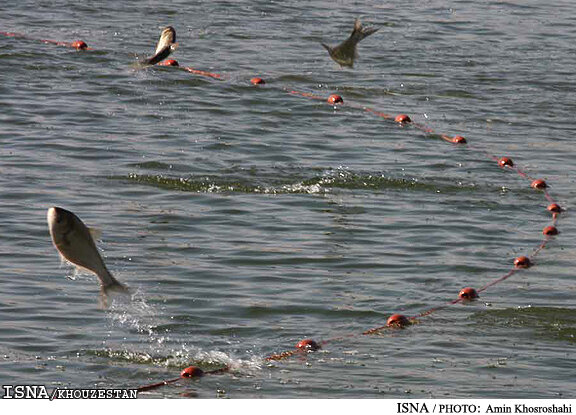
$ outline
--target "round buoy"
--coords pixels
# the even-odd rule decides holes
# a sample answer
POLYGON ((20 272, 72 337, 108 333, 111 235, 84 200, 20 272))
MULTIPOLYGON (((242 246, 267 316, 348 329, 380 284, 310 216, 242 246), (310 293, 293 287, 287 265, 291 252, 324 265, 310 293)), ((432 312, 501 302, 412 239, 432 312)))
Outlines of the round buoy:
POLYGON ((467 142, 467 141, 463 136, 457 135, 453 137, 452 142, 458 144, 466 144, 467 142))
POLYGON ((329 96, 327 100, 328 103, 333 105, 334 104, 341 104, 343 103, 343 99, 340 95, 334 94, 333 94, 329 96))
POLYGON ((517 257, 514 261, 514 266, 517 268, 528 268, 532 265, 530 260, 528 257, 524 256, 519 256, 521 257, 517 257))
POLYGON ((406 316, 399 314, 394 314, 388 318, 386 324, 387 327, 396 328, 402 328, 410 325, 411 324, 409 320, 406 316))
POLYGON ((548 226, 543 229, 543 234, 547 236, 551 236, 558 235, 559 231, 558 230, 555 226, 548 226))
POLYGON ((549 211, 555 213, 559 213, 563 210, 562 209, 559 204, 553 203, 547 207, 548 212, 549 211))
POLYGON ((400 114, 395 117, 395 122, 403 124, 406 123, 410 123, 411 121, 411 120, 409 116, 405 114, 400 114))
POLYGON ((544 189, 548 186, 547 185, 545 181, 540 179, 536 179, 531 183, 531 187, 535 189, 540 189, 538 190, 544 189))
POLYGON ((182 371, 180 376, 183 378, 187 378, 200 377, 204 374, 203 370, 196 366, 191 366, 186 368, 182 371))
POLYGON ((465 300, 471 300, 475 299, 480 297, 479 296, 477 292, 474 288, 468 287, 466 287, 461 290, 458 295, 459 298, 465 300))
POLYGON ((77 49, 78 50, 84 50, 88 48, 87 44, 83 41, 79 40, 78 41, 74 41, 71 45, 73 47, 77 49))
POLYGON ((307 351, 316 351, 320 349, 320 345, 315 341, 310 339, 304 339, 297 343, 295 347, 300 350, 307 351))
POLYGON ((169 66, 178 67, 179 65, 179 64, 176 60, 172 59, 169 59, 162 61, 156 65, 161 66, 169 66))
POLYGON ((513 167, 514 163, 513 162, 510 158, 506 157, 501 157, 498 162, 501 167, 505 167, 505 166, 509 167, 513 167))
POLYGON ((255 77, 250 80, 251 84, 256 85, 262 85, 266 83, 263 79, 258 77, 255 77))

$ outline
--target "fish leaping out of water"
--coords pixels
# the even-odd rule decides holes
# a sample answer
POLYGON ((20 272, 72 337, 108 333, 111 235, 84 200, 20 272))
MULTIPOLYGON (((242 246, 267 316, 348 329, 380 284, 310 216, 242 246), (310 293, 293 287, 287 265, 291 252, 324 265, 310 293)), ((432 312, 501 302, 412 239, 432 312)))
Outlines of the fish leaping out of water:
POLYGON ((127 291, 127 288, 116 279, 107 269, 102 258, 99 253, 90 230, 75 214, 60 207, 51 207, 47 213, 47 220, 50 234, 54 245, 63 258, 76 266, 92 272, 97 275, 100 282, 101 288, 104 294, 111 290, 118 291, 127 291))
POLYGON ((176 43, 176 33, 174 27, 169 26, 164 28, 162 32, 155 51, 154 55, 148 58, 143 61, 143 64, 154 65, 162 61, 168 57, 172 52, 176 50, 178 43, 176 43))
POLYGON ((356 48, 358 43, 363 39, 379 30, 378 28, 369 27, 365 29, 357 18, 354 24, 354 28, 349 38, 344 41, 337 46, 331 47, 323 43, 320 44, 327 50, 332 59, 341 66, 353 67, 354 61, 358 56, 356 48))

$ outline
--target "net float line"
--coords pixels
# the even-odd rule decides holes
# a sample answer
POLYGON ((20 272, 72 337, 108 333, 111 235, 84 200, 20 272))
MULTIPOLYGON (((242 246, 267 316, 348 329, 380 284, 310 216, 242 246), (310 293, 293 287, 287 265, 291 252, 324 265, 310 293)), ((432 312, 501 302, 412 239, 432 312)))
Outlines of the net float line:
MULTIPOLYGON (((77 50, 94 50, 89 48, 85 41, 79 40, 71 42, 67 42, 45 39, 34 38, 24 34, 13 32, 4 32, 0 31, 0 35, 17 38, 41 42, 45 44, 52 44, 58 46, 73 48, 77 50)), ((180 67, 178 62, 172 59, 168 59, 157 64, 159 66, 168 66, 179 67, 183 70, 193 74, 218 79, 222 79, 225 77, 220 74, 196 69, 191 67, 180 67)))
MULTIPOLYGON (((530 268, 533 264, 532 260, 546 245, 552 236, 558 235, 559 231, 555 226, 551 225, 544 228, 543 233, 545 237, 541 244, 536 248, 530 257, 522 256, 515 258, 514 263, 514 267, 501 277, 494 280, 477 290, 471 287, 466 287, 460 290, 458 297, 446 303, 425 310, 414 316, 406 316, 399 314, 394 314, 388 318, 385 325, 373 328, 365 331, 360 334, 350 334, 325 340, 319 343, 308 339, 305 341, 311 341, 319 347, 305 349, 306 352, 316 351, 326 344, 364 335, 369 335, 378 333, 384 330, 391 329, 405 328, 411 325, 418 323, 418 319, 428 316, 435 312, 439 311, 459 303, 471 301, 478 299, 480 293, 497 284, 507 279, 520 270, 530 268)), ((269 356, 264 360, 271 361, 279 361, 301 353, 303 349, 301 342, 297 344, 295 349, 275 354, 269 356)), ((552 211, 560 208, 558 205, 552 204, 547 209, 552 211)), ((557 220, 557 212, 553 212, 554 220, 557 220)))
MULTIPOLYGON (((478 299, 480 293, 497 284, 509 278, 521 269, 525 269, 530 268, 533 264, 532 260, 546 245, 552 236, 558 235, 559 232, 555 226, 546 226, 543 231, 545 237, 541 244, 536 248, 531 257, 521 256, 514 259, 514 267, 501 277, 494 280, 477 290, 471 287, 466 287, 460 290, 458 297, 444 304, 433 307, 421 312, 414 316, 405 316, 401 314, 394 314, 389 317, 385 325, 377 327, 364 331, 359 335, 368 335, 375 334, 387 329, 405 328, 411 325, 418 323, 418 319, 428 316, 435 312, 439 311, 459 303, 471 301, 478 299)), ((264 360, 282 360, 297 354, 300 350, 290 350, 290 351, 274 354, 264 360)), ((349 334, 349 335, 337 337, 322 341, 318 344, 324 345, 332 342, 341 341, 347 338, 358 337, 358 334, 349 334)), ((295 349, 302 349, 297 344, 295 349)), ((310 352, 316 350, 306 350, 310 352)))
MULTIPOLYGON (((286 88, 283 89, 291 95, 301 96, 304 97, 319 100, 325 100, 329 103, 330 98, 334 96, 335 95, 331 95, 327 101, 326 98, 312 93, 305 92, 293 90, 286 88)), ((339 101, 340 104, 343 101, 339 101)))
MULTIPOLYGON (((395 116, 364 106, 360 106, 356 104, 346 104, 350 107, 360 109, 378 116, 385 119, 394 120, 397 124, 406 125, 410 124, 414 127, 428 134, 433 134, 437 135, 445 141, 455 144, 468 144, 467 139, 460 135, 451 136, 444 134, 438 134, 431 128, 423 124, 413 122, 409 116, 405 114, 400 114, 395 116)), ((521 177, 531 180, 531 187, 538 190, 542 190, 546 199, 553 204, 555 203, 548 190, 548 185, 544 180, 533 178, 516 165, 509 157, 498 157, 492 154, 486 153, 489 157, 498 162, 500 167, 509 167, 516 171, 521 177)), ((323 96, 311 93, 285 89, 292 95, 300 96, 317 100, 323 100, 330 105, 344 105, 344 101, 341 95, 335 94, 331 94, 327 99, 323 96)), ((472 145, 468 147, 474 148, 472 145)))
POLYGON ((165 66, 176 67, 187 72, 192 74, 197 75, 208 77, 216 79, 224 79, 225 77, 221 74, 200 70, 190 67, 183 67, 179 65, 178 61, 172 59, 168 59, 158 63, 157 66, 165 66))
MULTIPOLYGON (((385 325, 369 329, 359 334, 353 333, 317 342, 311 339, 304 339, 297 343, 294 349, 270 355, 263 359, 268 362, 284 360, 294 356, 304 356, 309 353, 319 350, 324 346, 330 343, 360 336, 377 334, 385 330, 403 329, 418 323, 418 319, 428 316, 433 313, 462 302, 473 301, 479 298, 479 293, 484 292, 489 288, 507 279, 522 269, 532 267, 532 260, 540 251, 544 249, 551 236, 556 236, 559 232, 556 227, 559 215, 563 209, 552 198, 548 192, 548 185, 542 179, 534 179, 514 164, 512 160, 506 157, 499 158, 490 154, 491 159, 496 160, 500 167, 513 169, 523 178, 531 180, 531 187, 543 191, 545 196, 551 203, 546 209, 552 213, 552 224, 544 228, 543 233, 545 237, 541 244, 536 248, 530 257, 522 256, 514 259, 514 267, 505 274, 483 286, 477 290, 471 287, 466 287, 460 290, 457 298, 445 303, 423 311, 413 317, 408 317, 401 314, 393 314, 387 320, 385 325)), ((366 107, 356 107, 385 119, 393 120, 398 123, 404 125, 411 123, 416 128, 428 134, 435 134, 434 130, 422 124, 413 123, 408 115, 402 114, 395 116, 366 107)), ((341 96, 334 94, 330 95, 328 99, 316 94, 284 88, 289 94, 317 100, 323 100, 331 105, 341 105, 345 102, 341 96)), ((441 134, 439 135, 444 141, 456 144, 467 144, 467 139, 460 135, 452 136, 441 134)), ((260 78, 252 78, 250 82, 254 85, 262 85, 266 82, 260 78)), ((159 387, 169 383, 167 381, 151 385, 155 387, 159 387)), ((228 370, 228 366, 218 370, 218 374, 228 370)), ((180 380, 179 378, 172 381, 180 380)))
POLYGON ((209 72, 201 70, 198 70, 191 67, 183 67, 184 70, 192 74, 208 77, 216 79, 223 79, 224 77, 223 75, 216 73, 209 72))
POLYGON ((369 329, 359 334, 350 334, 329 339, 318 342, 308 339, 305 341, 313 343, 319 347, 303 349, 302 345, 302 341, 297 344, 295 349, 275 354, 269 356, 264 360, 271 361, 279 361, 301 353, 304 350, 310 352, 318 350, 324 345, 334 342, 341 341, 348 338, 358 337, 362 335, 369 335, 376 334, 385 330, 404 328, 418 323, 419 319, 430 315, 435 312, 439 311, 459 303, 473 301, 479 298, 479 293, 485 291, 489 288, 507 279, 522 269, 530 268, 533 264, 532 260, 546 245, 552 236, 558 235, 559 232, 555 226, 551 225, 544 228, 543 233, 545 237, 541 244, 536 248, 531 257, 523 256, 515 258, 514 263, 514 267, 502 276, 485 285, 479 289, 468 287, 461 289, 456 298, 444 304, 433 307, 421 312, 414 316, 405 316, 401 314, 393 314, 387 320, 385 325, 369 329))
POLYGON ((10 37, 29 40, 33 41, 37 41, 46 44, 50 44, 58 46, 65 47, 73 48, 77 50, 91 50, 84 41, 78 40, 71 42, 58 41, 54 40, 46 39, 35 38, 24 34, 14 32, 10 32, 0 31, 0 35, 10 37))
MULTIPOLYGON (((446 303, 426 310, 412 317, 407 317, 400 315, 394 315, 398 320, 392 325, 403 327, 413 324, 420 318, 427 316, 435 312, 464 301, 472 300, 478 298, 478 294, 514 275, 518 270, 532 266, 531 258, 535 257, 539 252, 545 248, 551 236, 556 236, 559 232, 555 226, 558 220, 558 215, 562 210, 560 206, 556 204, 548 191, 548 187, 545 181, 541 179, 535 179, 514 164, 510 158, 506 157, 499 158, 490 154, 489 157, 496 161, 501 168, 510 168, 517 172, 521 177, 530 180, 532 189, 542 190, 547 200, 551 203, 547 209, 553 214, 552 225, 546 227, 543 231, 545 237, 541 244, 536 248, 530 257, 522 256, 514 259, 514 267, 504 275, 476 290, 470 287, 463 289, 457 298, 446 303)), ((368 107, 348 104, 348 106, 361 109, 385 119, 392 120, 403 125, 411 124, 416 128, 428 134, 435 134, 434 130, 422 124, 412 122, 411 118, 405 114, 394 116, 368 107)), ((319 100, 323 100, 330 105, 344 105, 344 100, 339 94, 332 94, 327 98, 316 94, 292 90, 286 90, 292 95, 319 100)), ((296 349, 275 354, 269 356, 264 360, 281 360, 298 354, 300 350, 297 344, 296 349)), ((466 138, 460 135, 450 136, 443 134, 437 134, 445 141, 456 144, 468 144, 466 138)), ((361 335, 372 334, 391 327, 391 323, 387 321, 386 325, 367 330, 361 335)), ((321 342, 322 345, 345 338, 354 337, 355 335, 334 338, 321 342)))
MULTIPOLYGON (((388 120, 393 120, 397 123, 403 125, 411 124, 414 127, 428 134, 435 134, 434 130, 423 124, 413 122, 409 116, 405 114, 399 114, 395 116, 394 115, 379 111, 369 107, 356 104, 346 104, 347 106, 362 110, 388 120)), ((344 103, 342 96, 335 94, 331 94, 327 99, 322 96, 306 92, 284 89, 292 95, 295 95, 318 100, 325 100, 330 105, 343 105, 344 103)), ((461 135, 451 136, 440 134, 439 137, 448 142, 456 144, 466 144, 467 140, 461 135)))
MULTIPOLYGON (((35 38, 21 33, 0 31, 0 35, 10 37, 36 41, 46 44, 50 44, 63 47, 67 47, 79 50, 94 50, 88 47, 87 43, 81 40, 77 40, 72 42, 68 42, 46 39, 35 38)), ((191 67, 181 67, 179 68, 192 74, 218 79, 224 79, 224 76, 220 74, 196 69, 191 67)), ((168 59, 157 64, 159 66, 169 66, 180 67, 177 61, 172 59, 168 59)))
POLYGON ((136 388, 137 392, 143 392, 152 390, 171 384, 178 382, 184 379, 200 378, 206 375, 210 375, 221 374, 229 371, 231 367, 227 366, 222 368, 209 371, 205 371, 197 366, 190 366, 182 370, 179 377, 166 380, 159 382, 146 385, 136 388))
MULTIPOLYGON (((228 372, 232 369, 228 364, 223 367, 218 369, 207 371, 202 370, 199 366, 190 366, 182 370, 179 377, 165 380, 158 382, 145 385, 136 388, 137 392, 144 392, 152 390, 181 381, 184 379, 199 378, 208 375, 213 375, 222 374, 228 372)), ((318 351, 325 342, 318 343, 310 339, 304 339, 299 342, 294 350, 284 352, 284 356, 277 359, 276 360, 280 360, 283 358, 299 354, 303 356, 308 352, 318 351)), ((269 360, 274 360, 276 359, 266 359, 269 360)))
MULTIPOLYGON (((407 317, 400 314, 395 314, 389 317, 385 326, 378 327, 362 332, 361 335, 375 334, 385 329, 396 328, 404 328, 415 323, 417 319, 431 314, 434 312, 466 300, 472 300, 478 298, 478 293, 483 291, 515 274, 519 268, 529 268, 532 264, 529 257, 518 257, 514 263, 515 267, 503 276, 485 285, 477 291, 469 287, 461 290, 458 298, 447 303, 427 310, 413 317, 407 317)), ((516 166, 515 171, 521 176, 532 180, 531 187, 544 191, 544 195, 552 203, 547 208, 553 215, 553 225, 544 229, 543 233, 547 237, 531 256, 533 257, 545 248, 549 236, 557 235, 558 231, 555 227, 559 213, 563 210, 553 200, 548 191, 546 182, 540 179, 533 179, 516 166)), ((297 344, 295 349, 267 357, 265 360, 280 360, 299 354, 316 351, 329 342, 357 336, 354 334, 326 340, 319 343, 310 339, 304 339, 297 344)), ((139 391, 151 390, 187 378, 201 377, 206 374, 223 373, 231 369, 227 366, 216 370, 205 372, 194 365, 183 370, 180 377, 140 387, 139 391)), ((435 134, 432 129, 422 124, 412 122, 409 116, 405 114, 395 116, 366 107, 359 107, 364 110, 385 119, 391 119, 402 125, 411 124, 416 128, 428 134, 435 134)), ((43 43, 74 48, 80 50, 89 49, 84 41, 64 42, 45 39, 38 39, 12 32, 0 32, 0 35, 39 41, 43 43)), ((183 67, 183 69, 190 73, 222 80, 222 75, 195 69, 191 67, 183 67)), ((440 137, 444 140, 456 144, 467 144, 467 140, 459 135, 452 137, 441 133, 440 137)), ((323 101, 324 97, 309 93, 292 90, 288 90, 290 94, 323 101)), ((343 97, 332 93, 326 101, 330 105, 344 105, 343 97)), ((507 158, 490 157, 497 159, 501 167, 513 168, 514 164, 507 158)), ((175 60, 169 60, 158 64, 162 66, 180 66, 175 60)), ((252 78, 250 82, 254 85, 266 84, 262 78, 252 78)), ((358 105, 349 105, 354 108, 358 105)))
POLYGON ((177 60, 171 59, 167 59, 156 64, 156 66, 163 66, 174 67, 192 74, 221 80, 226 78, 225 76, 220 74, 197 69, 190 67, 180 66, 177 60))

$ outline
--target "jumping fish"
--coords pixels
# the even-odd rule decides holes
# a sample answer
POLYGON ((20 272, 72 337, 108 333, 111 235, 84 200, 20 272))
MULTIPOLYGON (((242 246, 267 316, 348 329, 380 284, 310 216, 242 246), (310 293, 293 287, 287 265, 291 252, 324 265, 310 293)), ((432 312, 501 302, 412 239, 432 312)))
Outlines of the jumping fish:
POLYGON ((148 58, 143 61, 144 64, 153 65, 165 59, 174 51, 175 51, 178 45, 176 42, 176 33, 174 27, 169 26, 164 28, 162 32, 155 51, 154 55, 148 58))
POLYGON ((369 27, 367 28, 363 28, 361 23, 357 18, 354 24, 354 28, 349 38, 347 39, 337 46, 331 47, 323 43, 320 44, 328 51, 331 58, 337 63, 342 66, 353 67, 354 61, 358 56, 356 48, 358 43, 363 39, 379 30, 378 28, 369 27))
POLYGON ((104 294, 110 290, 121 291, 127 291, 126 287, 113 277, 106 267, 102 258, 97 249, 90 230, 75 214, 60 207, 51 207, 47 213, 47 220, 50 234, 54 245, 62 257, 66 260, 79 267, 90 271, 97 275, 100 281, 101 289, 104 294))

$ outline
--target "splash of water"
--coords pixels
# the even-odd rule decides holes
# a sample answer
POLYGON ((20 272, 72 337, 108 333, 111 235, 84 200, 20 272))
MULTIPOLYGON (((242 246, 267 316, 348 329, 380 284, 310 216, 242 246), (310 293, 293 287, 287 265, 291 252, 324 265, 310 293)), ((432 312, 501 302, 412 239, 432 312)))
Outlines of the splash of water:
POLYGON ((95 352, 97 356, 117 360, 127 361, 140 364, 151 364, 156 366, 174 368, 181 368, 191 365, 201 366, 205 369, 217 369, 225 366, 234 371, 241 371, 247 374, 260 369, 263 361, 261 356, 253 355, 246 359, 238 358, 224 352, 215 350, 207 351, 195 345, 191 345, 185 342, 178 342, 165 333, 159 333, 157 329, 165 318, 162 311, 148 302, 145 293, 138 289, 129 297, 115 297, 108 308, 108 315, 112 325, 122 330, 130 330, 135 331, 146 336, 148 351, 136 351, 125 349, 120 351, 111 349, 95 352))

